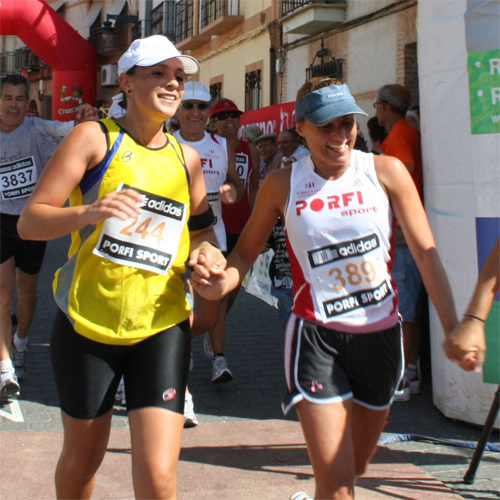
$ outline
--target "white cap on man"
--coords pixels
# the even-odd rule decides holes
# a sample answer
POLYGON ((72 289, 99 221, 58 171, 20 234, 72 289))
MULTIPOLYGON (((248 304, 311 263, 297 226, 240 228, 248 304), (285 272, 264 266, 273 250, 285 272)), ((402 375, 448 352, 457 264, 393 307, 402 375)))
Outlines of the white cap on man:
POLYGON ((189 76, 197 75, 200 71, 200 66, 197 60, 191 56, 183 55, 179 52, 168 38, 162 35, 154 35, 146 38, 135 40, 121 57, 118 62, 118 74, 126 73, 135 66, 139 66, 143 67, 152 66, 173 58, 177 58, 183 63, 185 74, 189 76))
POLYGON ((205 102, 209 103, 212 99, 211 95, 207 87, 200 82, 196 81, 190 81, 185 83, 185 92, 182 101, 198 101, 205 102))

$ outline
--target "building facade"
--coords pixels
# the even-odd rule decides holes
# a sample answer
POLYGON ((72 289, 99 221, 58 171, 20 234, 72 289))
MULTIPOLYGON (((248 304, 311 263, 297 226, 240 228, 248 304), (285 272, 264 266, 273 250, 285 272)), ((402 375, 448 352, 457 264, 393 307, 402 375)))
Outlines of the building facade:
MULTIPOLYGON (((94 47, 97 57, 97 105, 105 111, 113 95, 119 92, 115 63, 132 40, 152 34, 164 34, 174 41, 178 49, 199 59, 202 69, 198 79, 209 87, 214 98, 227 97, 233 99, 242 110, 249 111, 272 105, 294 101, 297 90, 311 76, 334 76, 346 81, 363 109, 372 114, 372 105, 379 87, 387 83, 400 83, 409 87, 417 104, 418 100, 418 73, 416 24, 417 0, 130 0, 48 0, 48 4, 94 47)), ((36 48, 26 46, 17 36, 0 36, 0 75, 23 70, 29 75, 33 88, 31 105, 43 118, 50 118, 51 101, 53 97, 51 70, 36 54, 36 48)))

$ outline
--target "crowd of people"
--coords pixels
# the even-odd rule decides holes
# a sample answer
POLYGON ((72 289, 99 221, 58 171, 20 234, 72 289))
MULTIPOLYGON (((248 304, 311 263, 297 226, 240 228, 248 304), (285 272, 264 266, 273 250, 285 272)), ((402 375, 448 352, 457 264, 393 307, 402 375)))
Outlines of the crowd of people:
POLYGON ((371 153, 358 127, 357 116, 366 116, 343 81, 320 77, 304 83, 296 97, 296 123, 288 130, 264 133, 252 124, 241 131, 242 110, 228 97, 215 101, 203 83, 185 78, 198 75, 201 65, 191 56, 181 55, 167 38, 157 35, 134 41, 118 62, 120 93, 114 99, 106 119, 97 120, 96 109, 84 103, 74 124, 27 118, 30 84, 23 76, 7 76, 0 82, 1 200, 1 308, 0 393, 3 400, 18 395, 26 369, 28 331, 36 308, 36 286, 47 240, 72 235, 68 259, 54 277, 54 295, 58 309, 51 336, 51 356, 64 427, 64 441, 55 476, 57 498, 90 498, 109 437, 115 396, 120 385, 130 424, 134 494, 138 498, 176 498, 176 466, 183 428, 198 425, 193 399, 188 389, 192 338, 203 334, 204 349, 212 364, 212 383, 228 383, 234 378, 224 351, 228 336, 226 319, 243 280, 262 251, 273 250, 270 274, 285 338, 284 354, 287 392, 282 404, 284 414, 296 407, 317 483, 314 499, 353 499, 356 479, 366 471, 394 400, 406 401, 421 389, 418 369, 425 293, 433 301, 444 331, 446 356, 468 371, 475 368, 485 359, 484 323, 499 285, 499 242, 489 257, 463 320, 458 322, 451 289, 424 212, 418 107, 410 109, 411 95, 402 85, 386 85, 379 90, 368 125, 371 153), (17 287, 17 331, 12 333, 12 312, 17 287))

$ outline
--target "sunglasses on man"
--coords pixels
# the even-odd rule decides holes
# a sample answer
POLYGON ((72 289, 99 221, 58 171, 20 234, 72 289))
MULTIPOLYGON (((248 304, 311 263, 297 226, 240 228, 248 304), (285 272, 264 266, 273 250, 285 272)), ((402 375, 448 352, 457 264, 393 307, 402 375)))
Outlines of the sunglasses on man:
POLYGON ((201 102, 202 103, 182 102, 181 105, 184 108, 188 110, 192 110, 196 105, 198 109, 202 111, 207 110, 210 106, 210 104, 201 102))
POLYGON ((221 121, 225 120, 229 118, 235 119, 240 117, 241 113, 240 113, 236 111, 231 111, 229 112, 222 112, 216 115, 215 117, 217 121, 221 121))

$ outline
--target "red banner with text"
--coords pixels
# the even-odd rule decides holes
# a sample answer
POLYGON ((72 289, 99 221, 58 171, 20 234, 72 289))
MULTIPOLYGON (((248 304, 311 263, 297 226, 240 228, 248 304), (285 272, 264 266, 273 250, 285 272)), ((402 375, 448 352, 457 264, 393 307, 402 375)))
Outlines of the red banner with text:
POLYGON ((241 131, 246 125, 253 124, 257 125, 262 131, 264 134, 269 133, 275 133, 277 134, 292 127, 295 122, 295 101, 286 103, 268 106, 260 109, 246 112, 241 116, 241 125, 240 134, 241 136, 241 131))

